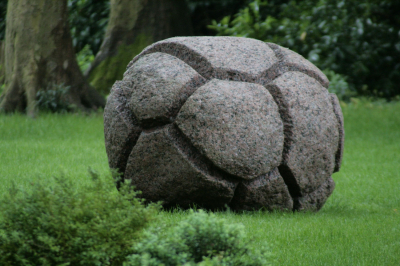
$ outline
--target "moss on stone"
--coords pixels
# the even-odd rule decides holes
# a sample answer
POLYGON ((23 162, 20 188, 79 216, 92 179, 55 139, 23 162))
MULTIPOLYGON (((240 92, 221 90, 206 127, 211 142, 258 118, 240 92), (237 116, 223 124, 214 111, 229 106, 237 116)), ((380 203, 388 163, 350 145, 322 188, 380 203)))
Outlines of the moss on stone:
POLYGON ((129 45, 123 44, 118 47, 118 51, 115 56, 109 57, 102 61, 92 72, 89 77, 89 82, 96 90, 105 95, 109 94, 111 88, 115 81, 123 79, 123 74, 126 70, 126 67, 129 62, 147 46, 152 43, 152 38, 141 34, 136 39, 134 43, 129 45))

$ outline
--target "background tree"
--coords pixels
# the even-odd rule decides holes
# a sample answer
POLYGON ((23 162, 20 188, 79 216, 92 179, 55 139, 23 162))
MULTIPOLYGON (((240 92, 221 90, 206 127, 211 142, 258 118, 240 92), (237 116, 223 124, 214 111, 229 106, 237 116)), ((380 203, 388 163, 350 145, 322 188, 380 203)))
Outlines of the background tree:
POLYGON ((5 77, 4 64, 5 64, 4 59, 4 44, 3 40, 0 40, 0 95, 1 95, 4 88, 4 81, 5 77))
POLYGON ((110 15, 104 39, 100 49, 91 65, 86 73, 89 81, 96 89, 105 94, 108 93, 112 85, 116 80, 121 79, 128 63, 136 55, 144 48, 152 43, 169 37, 178 36, 185 36, 192 35, 192 29, 189 14, 185 0, 166 0, 162 1, 154 0, 110 0, 110 15))
POLYGON ((75 56, 68 24, 67 0, 9 0, 7 8, 5 46, 5 75, 6 87, 0 103, 0 110, 8 112, 27 110, 32 116, 35 112, 37 92, 41 90, 50 90, 58 86, 70 87, 68 91, 63 97, 71 104, 81 109, 95 108, 104 106, 105 102, 104 98, 88 85, 79 69, 75 56))
POLYGON ((6 11, 7 5, 7 1, 2 1, 0 0, 0 96, 1 94, 4 81, 4 44, 5 24, 6 11))

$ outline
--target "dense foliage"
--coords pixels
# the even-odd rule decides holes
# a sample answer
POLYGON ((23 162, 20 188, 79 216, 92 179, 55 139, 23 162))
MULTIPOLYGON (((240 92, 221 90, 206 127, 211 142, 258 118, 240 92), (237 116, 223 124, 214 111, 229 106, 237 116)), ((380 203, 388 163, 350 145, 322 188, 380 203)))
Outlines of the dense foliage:
POLYGON ((39 110, 47 112, 60 113, 71 111, 75 108, 70 104, 65 97, 68 92, 70 87, 63 84, 58 85, 54 84, 45 90, 39 90, 36 94, 36 100, 37 98, 36 104, 39 110))
POLYGON ((4 39, 5 37, 5 26, 6 14, 7 4, 7 0, 0 0, 0 41, 4 39))
POLYGON ((213 20, 219 20, 226 16, 232 16, 238 12, 242 8, 246 6, 251 0, 186 0, 190 11, 190 14, 193 27, 193 32, 195 36, 204 36, 215 35, 215 31, 209 29, 207 26, 211 24, 213 20))
POLYGON ((110 0, 68 0, 69 20, 73 42, 76 52, 81 51, 85 46, 89 46, 91 49, 93 54, 96 54, 99 49, 103 39, 108 19, 110 8, 110 0))
POLYGON ((32 194, 20 191, 15 188, 11 189, 8 194, 0 199, 0 265, 88 265, 121 265, 129 253, 130 248, 137 240, 142 230, 154 216, 157 206, 144 207, 141 201, 135 197, 137 193, 132 190, 128 185, 123 186, 118 193, 111 177, 104 180, 91 170, 92 184, 81 189, 77 189, 70 180, 62 177, 57 179, 54 186, 46 184, 33 184, 32 194))
MULTIPOLYGON (((242 226, 234 224, 230 224, 226 221, 208 213, 200 212, 191 214, 188 218, 169 230, 164 234, 148 233, 146 238, 134 247, 134 254, 128 257, 128 261, 124 266, 137 266, 144 265, 153 266, 163 265, 167 266, 184 265, 207 265, 258 266, 267 265, 270 254, 266 249, 266 246, 260 246, 258 250, 252 250, 248 248, 249 241, 246 237, 242 226)), ((159 230, 156 227, 154 231, 159 230)))
POLYGON ((240 10, 234 17, 226 17, 219 22, 214 21, 210 28, 216 30, 218 35, 244 36, 276 43, 289 48, 301 54, 322 69, 326 69, 342 75, 346 78, 353 90, 360 94, 391 98, 400 94, 400 15, 400 1, 381 1, 371 0, 357 1, 335 0, 281 1, 266 1, 258 0, 251 3, 245 8, 240 10))

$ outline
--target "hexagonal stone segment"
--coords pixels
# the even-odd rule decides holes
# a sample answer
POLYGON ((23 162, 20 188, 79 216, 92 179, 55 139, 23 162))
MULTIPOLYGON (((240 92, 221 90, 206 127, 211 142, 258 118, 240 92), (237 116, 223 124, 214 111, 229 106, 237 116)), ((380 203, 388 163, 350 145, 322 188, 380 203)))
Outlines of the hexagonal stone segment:
POLYGON ((194 203, 210 208, 222 208, 232 200, 237 183, 218 177, 209 175, 205 166, 201 170, 193 161, 190 153, 180 147, 179 142, 172 126, 169 125, 159 130, 146 133, 142 133, 136 145, 132 150, 125 173, 125 178, 131 179, 136 188, 142 192, 141 197, 151 201, 163 201, 163 206, 175 206, 188 207, 194 203))
POLYGON ((305 74, 300 72, 286 72, 271 83, 266 86, 278 103, 285 126, 285 145, 283 157, 284 161, 280 169, 283 177, 289 179, 286 183, 293 186, 298 186, 300 196, 313 192, 317 188, 328 179, 330 178, 335 166, 335 155, 339 139, 338 126, 331 101, 331 97, 328 92, 319 82, 305 74))
POLYGON ((204 77, 208 79, 216 78, 223 79, 254 82, 260 74, 264 72, 277 62, 278 60, 270 47, 263 42, 255 39, 235 37, 175 37, 158 42, 148 47, 140 54, 132 60, 128 67, 134 64, 138 59, 147 54, 157 52, 167 53, 176 56, 191 66, 204 77))
POLYGON ((141 58, 131 67, 124 73, 124 80, 128 80, 133 81, 134 86, 132 89, 132 94, 129 100, 129 106, 143 127, 151 127, 162 124, 170 123, 175 117, 180 108, 189 96, 200 86, 205 83, 205 79, 201 76, 187 64, 176 57, 163 53, 152 53, 141 58))
POLYGON ((197 90, 182 107, 175 121, 179 128, 205 156, 226 172, 244 179, 252 179, 268 172, 280 164, 283 145, 283 126, 277 106, 269 92, 261 85, 251 83, 219 80, 214 79, 197 90))

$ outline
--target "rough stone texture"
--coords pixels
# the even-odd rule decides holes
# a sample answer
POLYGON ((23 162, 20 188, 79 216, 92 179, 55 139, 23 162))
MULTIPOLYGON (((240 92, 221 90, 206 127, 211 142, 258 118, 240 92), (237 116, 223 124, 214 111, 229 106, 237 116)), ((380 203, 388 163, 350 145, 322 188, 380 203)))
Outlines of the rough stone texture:
POLYGON ((244 43, 243 38, 229 37, 175 37, 158 42, 152 45, 147 48, 130 62, 128 67, 134 64, 137 59, 148 53, 161 52, 170 54, 179 58, 191 66, 203 76, 208 79, 214 78, 230 80, 245 81, 253 82, 263 73, 274 64, 279 61, 271 48, 263 42, 253 39, 247 39, 244 43))
POLYGON ((183 106, 176 120, 177 125, 182 131, 202 153, 219 167, 231 174, 246 179, 252 179, 268 172, 279 165, 282 157, 283 141, 283 126, 277 106, 269 92, 261 85, 251 83, 219 80, 213 79, 194 93, 183 106))
POLYGON ((188 207, 193 203, 209 208, 223 208, 226 204, 236 210, 266 209, 319 210, 333 191, 334 183, 331 177, 332 173, 339 170, 343 152, 344 134, 342 113, 336 97, 329 94, 326 88, 329 82, 324 74, 301 56, 285 48, 251 39, 230 37, 182 37, 168 39, 151 45, 131 61, 122 82, 115 82, 104 113, 106 148, 111 168, 119 168, 126 179, 131 179, 136 188, 143 191, 142 197, 150 201, 163 201, 163 205, 188 207))
MULTIPOLYGON (((271 49, 273 49, 276 55, 279 60, 266 74, 267 79, 267 83, 273 80, 284 73, 290 71, 297 71, 302 72, 314 78, 318 81, 327 89, 329 85, 329 81, 324 73, 317 68, 317 67, 307 60, 302 56, 288 49, 272 43, 267 43, 271 49)), ((264 80, 264 84, 266 83, 264 80)))
POLYGON ((344 128, 344 122, 343 115, 341 110, 339 101, 336 95, 337 94, 330 93, 331 98, 334 112, 336 116, 338 122, 339 132, 339 142, 337 151, 335 157, 335 167, 334 172, 338 172, 340 169, 343 156, 344 148, 344 139, 345 135, 344 128))
POLYGON ((300 211, 304 210, 315 211, 319 210, 324 204, 329 196, 331 195, 335 187, 335 184, 332 178, 328 178, 323 184, 314 191, 302 197, 298 198, 295 199, 295 204, 294 209, 300 211))
POLYGON ((139 127, 138 122, 130 110, 126 105, 127 99, 129 99, 131 94, 131 83, 124 81, 117 81, 112 87, 104 112, 104 130, 106 149, 110 168, 117 169, 123 173, 125 169, 128 157, 138 138, 141 132, 141 128, 139 127))
POLYGON ((274 168, 272 171, 252 180, 244 181, 239 184, 235 192, 235 196, 232 200, 231 205, 233 209, 248 210, 258 210, 264 208, 268 210, 293 210, 293 201, 290 195, 287 187, 277 168, 274 168))
POLYGON ((194 201, 208 208, 220 208, 229 203, 234 194, 235 189, 238 181, 229 181, 229 177, 225 178, 205 167, 199 167, 204 163, 196 155, 187 148, 181 149, 184 144, 178 145, 181 141, 172 125, 168 125, 155 131, 142 133, 136 145, 133 149, 127 165, 125 176, 130 178, 137 189, 142 191, 142 197, 151 201, 163 201, 164 206, 176 205, 177 204, 183 207, 189 207, 194 201))
POLYGON ((285 144, 283 156, 283 165, 280 170, 284 179, 289 179, 294 190, 298 190, 296 194, 303 195, 310 193, 317 188, 330 177, 333 172, 335 163, 335 157, 339 136, 337 122, 331 102, 331 98, 328 92, 319 82, 305 74, 300 72, 286 72, 266 86, 278 103, 285 128, 285 144))
POLYGON ((201 85, 205 83, 205 79, 201 76, 187 64, 177 58, 167 54, 161 53, 152 53, 141 58, 130 68, 124 73, 124 80, 132 80, 134 84, 131 97, 129 101, 129 107, 133 112, 143 127, 151 127, 168 123, 172 121, 183 104, 190 95, 201 85))

